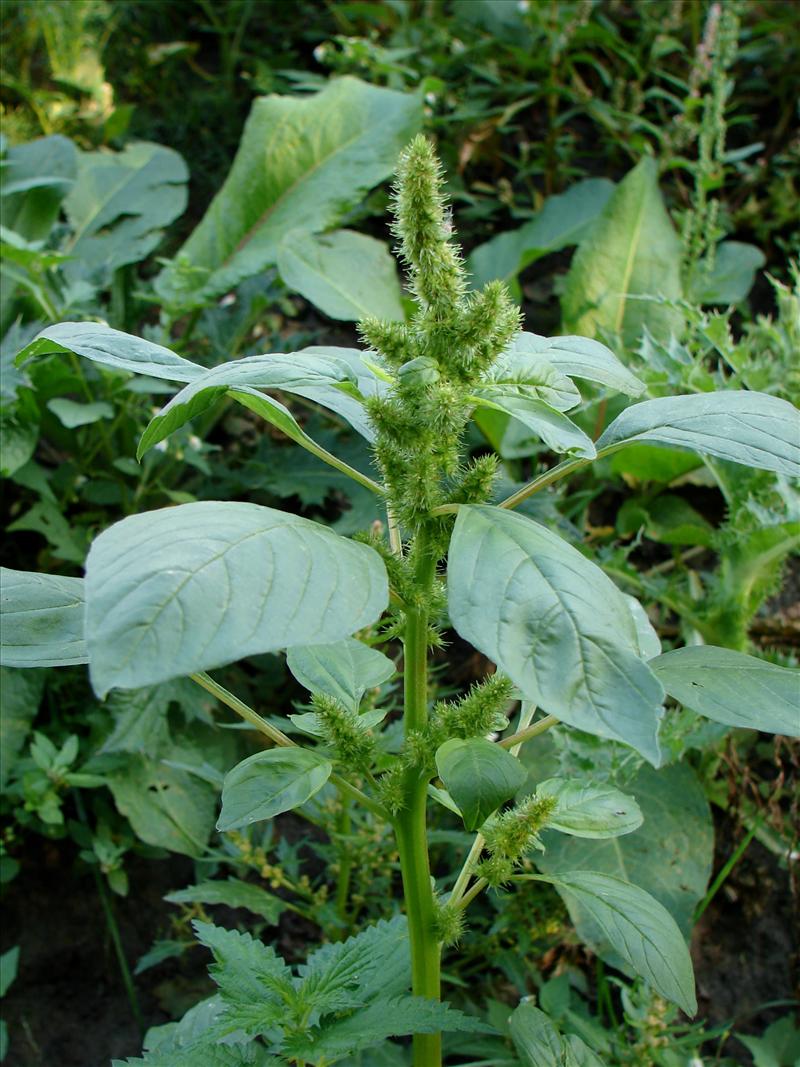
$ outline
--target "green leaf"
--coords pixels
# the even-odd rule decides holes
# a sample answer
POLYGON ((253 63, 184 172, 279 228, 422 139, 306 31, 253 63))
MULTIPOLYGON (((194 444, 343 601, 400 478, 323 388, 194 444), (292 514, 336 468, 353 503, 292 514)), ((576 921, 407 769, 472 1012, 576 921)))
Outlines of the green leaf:
POLYGON ((775 396, 750 391, 724 390, 717 392, 665 397, 645 401, 627 408, 608 427, 596 443, 598 455, 608 455, 632 441, 653 441, 710 455, 756 468, 773 471, 795 478, 800 477, 800 413, 790 403, 775 396))
POLYGON ((510 753, 485 739, 475 738, 465 740, 453 738, 441 745, 436 753, 437 770, 445 786, 460 810, 467 830, 477 830, 493 812, 518 791, 527 779, 527 771, 510 753))
POLYGON ((640 602, 632 596, 625 594, 625 599, 631 613, 636 628, 638 649, 641 658, 648 660, 660 654, 662 649, 660 639, 657 632, 650 621, 649 616, 640 602))
POLYGON ((608 941, 624 960, 664 998, 675 1003, 691 1017, 697 1012, 692 965, 687 946, 674 919, 661 904, 641 888, 610 875, 586 871, 563 872, 556 878, 547 878, 563 897, 571 914, 586 912, 602 930, 608 941))
POLYGON ((753 1056, 754 1067, 796 1067, 800 1060, 800 1031, 791 1016, 785 1016, 768 1026, 760 1038, 736 1033, 737 1037, 747 1048, 753 1056))
POLYGON ((498 388, 502 391, 516 390, 520 395, 540 400, 559 411, 566 411, 578 405, 581 399, 578 389, 565 374, 557 370, 544 354, 532 347, 527 351, 520 339, 533 335, 518 334, 515 340, 496 360, 479 386, 480 393, 491 397, 493 389, 498 388))
POLYGON ((114 416, 114 409, 112 405, 105 402, 80 403, 66 398, 58 398, 50 399, 46 405, 66 428, 72 429, 91 424, 114 416))
MULTIPOLYGON (((496 385, 487 390, 479 389, 475 398, 478 407, 506 413, 529 429, 553 451, 590 459, 596 458, 596 451, 593 442, 583 431, 564 414, 541 401, 522 395, 512 387, 507 391, 496 385)), ((498 449, 503 456, 502 439, 498 449)))
POLYGON ((163 145, 142 142, 129 145, 120 153, 105 151, 80 154, 77 178, 65 200, 64 207, 73 232, 61 249, 73 258, 63 266, 66 276, 71 279, 88 278, 96 284, 107 284, 116 270, 127 264, 140 262, 160 244, 165 227, 184 212, 187 202, 188 169, 181 155, 163 145))
POLYGON ((15 763, 27 738, 39 707, 44 687, 45 675, 44 671, 28 670, 17 670, 3 666, 0 670, 0 689, 2 693, 0 704, 0 790, 5 790, 15 763))
POLYGON ((222 832, 241 828, 300 806, 323 787, 332 773, 332 762, 316 753, 302 748, 275 748, 254 754, 237 765, 225 777, 222 796, 222 810, 217 823, 217 829, 222 832))
POLYGON ((509 350, 517 359, 532 356, 540 357, 562 374, 592 381, 631 396, 640 396, 646 387, 632 374, 606 346, 593 339, 577 336, 545 337, 523 331, 519 333, 509 350))
POLYGON ((161 345, 133 336, 96 322, 66 322, 47 327, 27 346, 20 352, 15 361, 17 365, 32 357, 66 352, 70 352, 110 368, 172 381, 189 382, 206 372, 204 368, 181 357, 161 345))
POLYGON ((292 230, 283 237, 277 249, 277 265, 280 276, 287 286, 304 297, 331 318, 355 322, 371 315, 386 320, 402 321, 404 317, 400 284, 395 263, 385 242, 350 230, 339 230, 325 234, 312 234, 305 230, 292 230))
POLYGON ((255 99, 231 171, 208 211, 174 261, 156 280, 156 290, 165 301, 204 303, 276 262, 279 243, 287 232, 297 228, 300 221, 307 232, 318 233, 335 226, 367 191, 390 176, 400 151, 418 128, 422 117, 420 96, 370 86, 350 76, 332 79, 321 92, 308 96, 271 96, 255 99))
POLYGON ((557 801, 557 808, 548 818, 547 827, 574 836, 593 839, 613 838, 630 833, 642 825, 643 816, 635 799, 606 784, 599 785, 585 784, 579 781, 553 778, 539 783, 536 790, 537 795, 555 797, 557 801))
POLYGON ((509 1025, 512 1040, 522 1059, 523 1067, 603 1067, 602 1062, 577 1035, 562 1036, 549 1017, 529 1001, 523 1001, 510 1016, 509 1025))
POLYGON ((0 476, 9 478, 27 464, 35 452, 39 436, 39 411, 32 393, 29 389, 23 389, 17 403, 3 404, 0 408, 0 476))
POLYGON ((5 154, 0 172, 0 194, 3 199, 3 224, 28 240, 42 240, 47 237, 58 217, 60 206, 76 175, 78 154, 74 144, 66 137, 55 135, 34 140, 28 143, 11 146, 5 154))
POLYGON ((791 736, 800 736, 800 671, 775 665, 729 649, 703 645, 687 647, 668 652, 650 661, 650 665, 670 695, 690 709, 715 721, 737 727, 744 727, 791 736))
POLYGON ((202 856, 214 825, 217 797, 217 790, 187 772, 141 756, 131 756, 121 768, 107 774, 106 778, 119 812, 128 819, 136 835, 148 844, 193 857, 202 856))
POLYGON ((655 765, 660 760, 657 736, 663 691, 656 677, 639 656, 637 630, 624 597, 602 571, 553 532, 523 516, 488 507, 460 507, 450 545, 448 581, 450 617, 457 632, 495 662, 512 679, 527 699, 574 727, 630 744, 655 765))
POLYGON ((88 532, 83 528, 71 528, 58 505, 47 498, 39 501, 31 508, 7 527, 8 532, 20 530, 33 531, 42 535, 51 547, 52 553, 56 558, 80 564, 84 562, 88 546, 88 532))
POLYGON ((326 694, 337 699, 347 708, 357 712, 364 693, 369 689, 377 688, 395 673, 394 663, 382 653, 367 646, 352 637, 333 644, 295 647, 287 651, 287 666, 296 679, 313 694, 326 694))
POLYGON ((149 449, 186 423, 212 406, 230 390, 237 399, 241 388, 260 397, 259 389, 270 389, 292 391, 307 386, 354 384, 356 377, 349 364, 327 354, 301 352, 296 353, 257 355, 225 363, 200 375, 178 393, 151 421, 142 436, 137 452, 138 459, 149 449))
MULTIPOLYGON (((639 885, 666 907, 688 939, 691 931, 693 912, 706 891, 712 868, 714 845, 714 833, 710 809, 702 788, 691 768, 680 763, 656 771, 645 765, 621 784, 626 794, 635 796, 644 820, 640 828, 617 839, 585 839, 544 830, 542 837, 546 850, 537 859, 537 865, 551 875, 581 869, 607 873, 639 885)), ((580 937, 613 966, 619 966, 620 961, 610 948, 601 931, 584 916, 575 923, 580 937)))
POLYGON ((276 925, 286 906, 280 898, 267 892, 260 886, 233 877, 226 880, 211 880, 169 893, 164 898, 167 902, 176 903, 215 905, 221 904, 231 908, 244 908, 264 919, 270 925, 276 925))
POLYGON ((86 663, 88 658, 84 636, 84 579, 0 568, 0 602, 2 606, 2 645, 0 649, 0 664, 11 667, 42 667, 86 663))
POLYGON ((549 197, 535 216, 518 229, 502 233, 474 249, 468 260, 467 267, 472 278, 472 286, 477 289, 494 279, 500 279, 510 284, 516 296, 520 295, 516 277, 523 269, 543 256, 578 243, 585 236, 611 196, 615 185, 611 181, 601 178, 590 178, 576 183, 563 193, 549 197))
POLYGON ((627 345, 635 345, 645 325, 657 339, 667 340, 671 333, 680 333, 683 318, 678 310, 638 297, 659 296, 675 301, 682 296, 680 273, 681 246, 665 208, 658 184, 658 169, 655 160, 646 156, 619 184, 597 220, 578 248, 566 279, 562 307, 565 329, 571 333, 593 336, 602 331, 621 335, 627 345))
POLYGON ((694 304, 736 304, 745 300, 753 284, 756 272, 764 266, 766 261, 764 254, 753 245, 736 241, 723 241, 716 247, 713 268, 708 270, 707 260, 701 260, 690 278, 688 297, 694 304))
POLYGON ((0 955, 0 997, 3 997, 14 980, 17 974, 19 954, 19 946, 15 946, 0 955))
POLYGON ((318 523, 253 504, 203 501, 131 516, 112 526, 94 541, 87 560, 86 620, 92 682, 98 694, 105 695, 111 687, 135 688, 209 669, 251 655, 316 641, 329 644, 377 620, 388 602, 388 584, 383 562, 373 549, 344 539, 318 523))

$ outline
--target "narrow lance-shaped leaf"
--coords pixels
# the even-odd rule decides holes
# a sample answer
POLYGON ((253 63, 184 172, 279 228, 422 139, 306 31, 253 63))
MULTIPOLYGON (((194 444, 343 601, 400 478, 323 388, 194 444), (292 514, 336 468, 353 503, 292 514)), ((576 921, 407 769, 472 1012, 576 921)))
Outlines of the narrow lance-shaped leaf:
POLYGON ((800 413, 788 401, 759 392, 726 390, 717 392, 658 398, 633 405, 621 413, 608 427, 596 443, 598 454, 606 455, 633 441, 649 441, 691 450, 760 469, 774 471, 792 478, 800 477, 800 413))
POLYGON ((800 671, 779 666, 733 650, 708 646, 692 646, 668 652, 650 661, 650 665, 668 693, 687 707, 715 721, 738 727, 744 727, 791 736, 800 736, 800 671))
POLYGON ((527 779, 527 770, 510 753, 485 739, 473 738, 465 740, 454 738, 442 744, 436 753, 437 770, 445 786, 461 811, 465 827, 469 830, 477 830, 493 812, 519 790, 527 779))
POLYGON ((491 659, 514 681, 526 698, 567 723, 594 734, 629 743, 656 766, 660 761, 657 734, 664 689, 640 655, 635 623, 623 595, 597 566, 551 531, 525 517, 493 508, 469 506, 460 508, 450 546, 448 574, 449 612, 457 632, 491 659))
POLYGON ((322 788, 332 773, 332 762, 314 752, 300 747, 288 748, 276 748, 254 754, 237 765, 225 777, 222 796, 222 811, 216 824, 219 831, 229 831, 271 818, 301 805, 322 788))
POLYGON ((87 651, 84 639, 84 579, 6 569, 0 571, 0 602, 2 606, 2 642, 0 646, 0 664, 12 667, 41 667, 87 663, 87 651))
POLYGON ((379 555, 369 547, 350 542, 317 523, 253 504, 205 501, 127 517, 97 537, 86 561, 87 634, 92 682, 100 696, 113 687, 134 688, 208 669, 250 655, 297 645, 338 640, 378 619, 388 600, 387 576, 379 555))

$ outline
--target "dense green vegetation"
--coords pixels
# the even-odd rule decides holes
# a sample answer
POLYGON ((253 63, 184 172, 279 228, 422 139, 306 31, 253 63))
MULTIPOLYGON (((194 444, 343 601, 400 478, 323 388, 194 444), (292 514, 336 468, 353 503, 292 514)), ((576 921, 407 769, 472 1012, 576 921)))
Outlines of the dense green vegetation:
POLYGON ((747 911, 743 887, 765 870, 782 915, 790 915, 798 844, 797 550, 800 545, 800 303, 797 106, 800 45, 791 6, 766 0, 312 2, 77 0, 58 5, 8 0, 3 13, 0 348, 4 509, 0 882, 7 905, 25 914, 0 945, 3 1063, 172 1067, 304 1066, 688 1067, 709 1064, 791 1067, 800 1053, 791 999, 788 928, 766 958, 757 940, 768 888, 747 911), (73 897, 97 899, 112 984, 125 992, 113 1041, 84 1032, 78 1054, 31 1022, 41 921, 24 903, 50 881, 41 848, 63 865, 48 916, 73 897), (124 924, 153 883, 169 887, 142 952, 132 952, 124 924), (735 926, 738 956, 723 957, 724 923, 735 926), (771 975, 764 992, 752 988, 749 967, 771 975))

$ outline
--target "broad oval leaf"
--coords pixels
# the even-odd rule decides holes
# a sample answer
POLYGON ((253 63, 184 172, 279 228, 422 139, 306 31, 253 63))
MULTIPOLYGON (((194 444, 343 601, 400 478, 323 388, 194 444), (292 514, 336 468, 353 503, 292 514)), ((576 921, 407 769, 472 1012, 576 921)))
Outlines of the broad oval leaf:
POLYGON ((2 624, 2 641, 0 645, 0 664, 11 667, 44 667, 86 663, 88 658, 84 634, 84 579, 0 568, 0 597, 2 624))
POLYGON ((735 304, 745 300, 753 284, 756 272, 766 264, 766 258, 758 248, 750 244, 731 240, 721 242, 715 250, 713 267, 709 271, 707 258, 698 263, 689 280, 689 298, 694 304, 735 304))
POLYGON ((233 165, 220 192, 172 264, 156 280, 156 289, 164 300, 200 304, 224 292, 276 262, 280 239, 302 221, 306 232, 321 232, 335 225, 367 191, 391 175, 399 153, 418 128, 422 117, 420 96, 367 85, 354 77, 333 78, 319 93, 305 96, 267 96, 254 100, 233 165))
POLYGON ((647 388, 621 362, 608 347, 593 339, 577 336, 546 337, 523 331, 518 334, 509 351, 513 352, 517 358, 534 355, 544 359, 558 371, 565 375, 595 382, 631 396, 640 396, 647 388))
POLYGON ((332 771, 332 762, 306 748, 273 748, 254 754, 237 765, 225 777, 222 796, 222 810, 217 823, 217 829, 222 832, 236 829, 271 818, 301 805, 324 786, 332 771))
POLYGON ((655 765, 660 761, 657 733, 663 695, 659 681, 639 655, 636 627, 623 595, 600 569, 551 531, 528 518, 490 507, 460 507, 451 542, 448 569, 449 612, 456 631, 491 659, 514 681, 526 698, 567 723, 594 734, 628 743, 655 765))
POLYGON ((642 825, 643 817, 635 799, 606 784, 598 785, 585 784, 579 781, 553 778, 539 783, 536 790, 538 795, 553 797, 557 800, 557 806, 548 819, 547 827, 573 836, 597 839, 611 838, 630 833, 642 825))
POLYGON ((521 334, 497 359, 480 384, 480 391, 491 397, 492 390, 499 387, 503 391, 516 390, 519 394, 537 399, 560 411, 567 411, 579 404, 581 399, 579 391, 567 375, 556 369, 543 354, 536 350, 528 351, 520 344, 520 337, 531 336, 521 334))
POLYGON ((606 455, 633 441, 651 441, 714 456, 756 468, 773 471, 795 478, 800 477, 800 413, 788 401, 764 393, 734 390, 657 398, 633 405, 621 413, 607 428, 596 443, 598 455, 606 455))
POLYGON ((294 677, 313 694, 326 694, 337 699, 347 708, 357 712, 364 693, 368 690, 379 686, 395 673, 394 663, 382 653, 353 638, 347 638, 342 641, 330 644, 294 647, 287 651, 287 664, 294 677))
POLYGON ((610 943, 623 959, 663 997, 675 1003, 691 1017, 697 1010, 692 963, 686 943, 674 919, 661 904, 641 888, 615 877, 595 872, 575 871, 562 873, 557 877, 547 877, 564 899, 570 913, 586 911, 602 930, 610 943))
POLYGON ((331 318, 348 321, 357 321, 372 315, 384 320, 402 321, 404 317, 396 265, 385 243, 367 235, 348 230, 340 230, 324 234, 312 234, 303 230, 293 230, 286 235, 278 246, 277 267, 282 279, 289 288, 299 293, 331 318))
POLYGON ((800 671, 779 666, 733 650, 708 646, 691 646, 668 652, 651 660, 649 664, 661 681, 667 693, 695 712, 721 723, 791 736, 800 736, 800 671))
POLYGON ((437 770, 445 786, 460 810, 467 830, 477 830, 495 810, 517 792, 527 779, 527 771, 514 756, 499 746, 481 738, 462 739, 454 738, 440 746, 436 753, 437 770))
POLYGON ((594 443, 577 425, 564 414, 540 400, 522 394, 514 386, 505 390, 497 385, 487 389, 478 391, 474 399, 478 407, 502 412, 509 415, 532 431, 548 448, 558 453, 565 453, 587 459, 594 459, 596 455, 594 443))
POLYGON ((179 382, 190 382, 206 372, 204 368, 185 359, 165 347, 96 322, 64 322, 43 329, 32 342, 18 354, 15 361, 18 365, 29 357, 49 355, 53 353, 70 352, 113 369, 179 382))
POLYGON ((29 241, 42 241, 48 236, 58 216, 62 201, 75 179, 78 162, 78 152, 73 142, 67 137, 55 135, 36 139, 27 143, 9 146, 3 154, 3 165, 0 169, 0 195, 3 199, 3 225, 29 241))
POLYGON ((100 696, 113 687, 135 688, 204 670, 250 655, 317 641, 325 643, 340 639, 378 619, 388 601, 388 584, 384 564, 374 549, 348 541, 315 522, 253 504, 203 501, 128 517, 101 534, 93 543, 87 560, 86 621, 92 683, 100 696))
POLYGON ((262 389, 282 389, 290 392, 305 386, 335 385, 341 383, 355 383, 356 377, 349 365, 326 354, 308 354, 301 351, 296 353, 267 354, 248 357, 222 364, 200 375, 178 392, 151 421, 142 436, 137 452, 139 458, 149 449, 189 421, 206 410, 230 390, 246 390, 251 394, 262 389))

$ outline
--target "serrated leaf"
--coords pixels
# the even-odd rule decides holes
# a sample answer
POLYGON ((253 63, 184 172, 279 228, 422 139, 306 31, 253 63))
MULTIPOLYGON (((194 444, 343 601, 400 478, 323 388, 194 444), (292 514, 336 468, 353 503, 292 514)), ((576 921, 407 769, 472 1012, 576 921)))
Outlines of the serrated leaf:
POLYGON ((510 753, 485 739, 477 738, 466 739, 452 738, 439 747, 436 753, 436 766, 441 779, 460 810, 467 830, 477 830, 493 812, 518 791, 527 779, 527 770, 510 753))
POLYGON ((331 761, 307 749, 294 747, 272 749, 254 754, 237 765, 225 777, 222 796, 222 810, 217 823, 218 831, 229 831, 271 818, 301 805, 322 788, 332 773, 331 761))
POLYGON ((636 628, 624 597, 598 567, 554 533, 525 517, 489 507, 460 507, 450 546, 448 575, 449 613, 457 632, 495 662, 514 681, 526 698, 569 724, 600 736, 624 741, 657 766, 660 758, 657 737, 663 691, 655 675, 640 658, 636 628))
POLYGON ((333 644, 295 647, 287 651, 287 666, 296 679, 313 694, 325 694, 334 697, 351 710, 358 711, 362 697, 367 690, 378 687, 395 673, 394 663, 382 653, 353 638, 347 638, 333 644))
POLYGON ((330 318, 355 322, 372 315, 384 320, 402 321, 404 317, 401 299, 401 290, 395 263, 386 244, 367 235, 348 230, 339 230, 323 234, 312 234, 303 230, 291 230, 281 240, 277 250, 277 265, 280 276, 286 285, 307 299, 330 318))
POLYGON ((82 579, 0 568, 0 602, 2 606, 2 644, 0 648, 0 664, 11 667, 42 667, 86 663, 88 658, 84 635, 84 583, 82 579))
POLYGON ((800 671, 779 666, 733 650, 704 645, 687 647, 668 652, 650 661, 650 665, 670 695, 690 709, 715 721, 738 727, 743 727, 792 736, 800 736, 800 671))
POLYGON ((602 330, 622 335, 625 344, 635 344, 645 325, 659 340, 680 331, 683 319, 679 310, 640 297, 663 297, 675 301, 682 296, 680 272, 681 246, 663 202, 658 183, 658 168, 654 159, 646 156, 619 184, 589 232, 579 245, 566 280, 562 301, 564 324, 569 332, 592 337, 602 330))
POLYGON ((605 345, 593 339, 577 336, 546 337, 523 331, 517 335, 508 352, 517 360, 532 356, 544 359, 561 374, 595 382, 630 396, 639 396, 645 391, 645 385, 636 378, 605 345))
POLYGON ((110 368, 177 382, 190 382, 205 372, 205 368, 181 357, 165 347, 96 322, 65 322, 44 328, 17 356, 15 362, 18 366, 29 358, 57 353, 70 352, 110 368))
POLYGON ((307 232, 321 232, 335 225, 368 190, 390 176, 400 151, 418 128, 421 118, 421 97, 368 85, 351 76, 333 78, 321 92, 305 96, 271 96, 255 99, 232 167, 220 192, 172 264, 157 278, 156 289, 163 300, 202 304, 275 263, 281 238, 301 223, 307 232))
POLYGON ((251 655, 316 641, 324 643, 339 639, 378 619, 388 601, 388 587, 384 563, 372 548, 348 541, 315 522, 253 504, 204 501, 132 516, 112 526, 94 541, 87 560, 86 597, 87 636, 92 683, 102 696, 112 687, 135 688, 208 669, 251 655))
POLYGON ((169 893, 164 898, 167 902, 212 905, 224 905, 231 908, 244 908, 261 917, 268 923, 272 925, 276 924, 285 908, 284 902, 258 885, 230 877, 226 880, 210 880, 169 893))
POLYGON ((630 406, 611 423, 596 443, 598 455, 607 455, 633 441, 652 441, 709 455, 760 469, 775 471, 791 478, 800 477, 800 413, 787 401, 764 393, 734 390, 725 390, 717 392, 658 398, 630 406))
POLYGON ((579 781, 553 778, 539 783, 536 789, 537 795, 553 797, 557 800, 557 806, 546 822, 549 828, 578 837, 599 839, 616 837, 633 832, 642 824, 643 818, 635 799, 606 784, 599 785, 585 784, 579 781))
POLYGON ((692 1017, 697 1011, 692 965, 687 946, 675 921, 663 905, 639 887, 612 876, 595 872, 574 871, 560 873, 558 877, 546 877, 563 897, 572 916, 574 909, 587 912, 603 931, 609 942, 625 961, 661 995, 676 1004, 692 1017))

